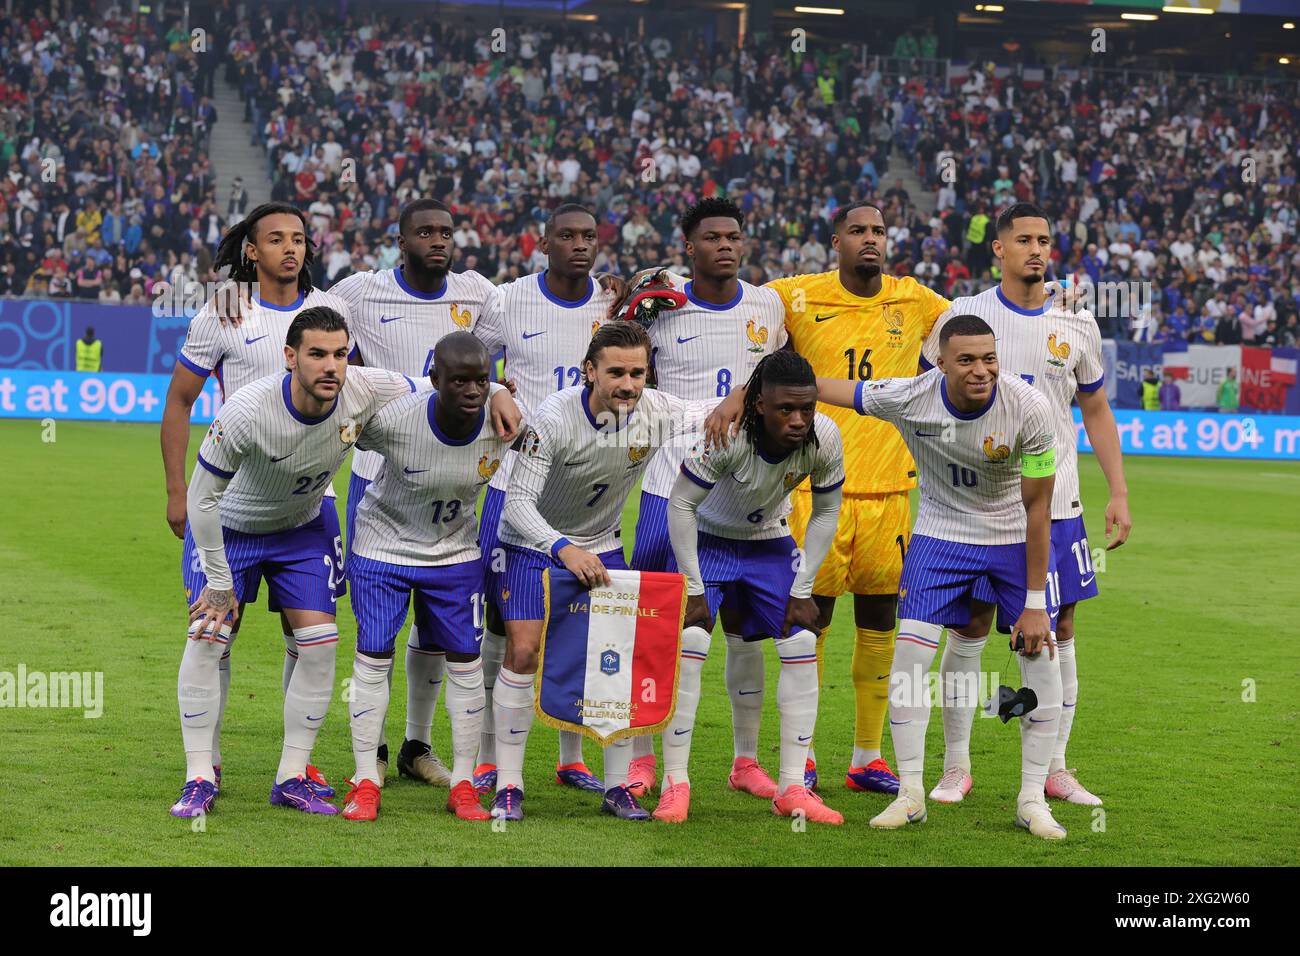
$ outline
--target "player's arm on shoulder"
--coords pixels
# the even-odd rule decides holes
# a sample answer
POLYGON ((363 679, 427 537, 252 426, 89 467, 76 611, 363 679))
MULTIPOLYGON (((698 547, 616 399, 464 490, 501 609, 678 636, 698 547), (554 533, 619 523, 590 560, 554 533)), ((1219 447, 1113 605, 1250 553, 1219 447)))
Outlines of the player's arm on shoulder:
POLYGON ((505 290, 501 287, 492 285, 488 282, 482 311, 472 330, 473 335, 483 344, 490 356, 494 356, 505 347, 504 315, 505 303, 505 290))
MULTIPOLYGON (((1026 418, 1021 445, 1021 491, 1027 518, 1026 556, 1026 578, 1027 596, 1025 608, 1012 629, 1012 647, 1018 635, 1023 635, 1024 643, 1022 653, 1028 656, 1036 655, 1046 643, 1050 655, 1054 656, 1050 635, 1050 622, 1046 609, 1045 594, 1050 548, 1051 505, 1056 469, 1054 433, 1045 399, 1031 405, 1026 418)), ((1034 398, 1043 399, 1036 392, 1034 398)))
POLYGON ((955 310, 950 306, 940 313, 929 328, 922 344, 919 359, 919 372, 927 371, 937 365, 939 350, 939 337, 944 324, 954 316, 955 310))
POLYGON ((494 430, 501 441, 510 443, 519 435, 524 419, 524 412, 515 400, 509 386, 494 382, 489 384, 489 410, 494 430))
POLYGON ((1087 436, 1108 484, 1109 498, 1105 513, 1105 533, 1108 540, 1107 550, 1113 550, 1126 542, 1132 529, 1132 518, 1129 510, 1127 484, 1123 466, 1122 447, 1117 425, 1102 382, 1098 380, 1096 387, 1090 390, 1078 389, 1076 396, 1087 436))
POLYGON ((910 394, 910 384, 916 379, 906 378, 889 378, 865 381, 857 381, 845 379, 825 378, 819 376, 817 380, 819 402, 853 409, 861 415, 891 420, 910 394))
POLYGON ((934 329, 941 317, 951 313, 952 307, 952 302, 928 287, 918 282, 920 298, 919 302, 921 311, 923 333, 926 338, 934 329))

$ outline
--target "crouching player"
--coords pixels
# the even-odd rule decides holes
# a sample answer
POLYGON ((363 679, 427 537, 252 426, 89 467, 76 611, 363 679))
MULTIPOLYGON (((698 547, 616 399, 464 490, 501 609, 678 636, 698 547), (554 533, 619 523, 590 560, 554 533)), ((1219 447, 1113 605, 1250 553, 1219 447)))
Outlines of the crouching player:
POLYGON ((390 404, 368 424, 357 444, 359 449, 381 453, 386 463, 358 506, 348 571, 359 632, 349 700, 356 770, 342 815, 349 820, 376 820, 380 804, 378 749, 388 703, 395 642, 413 598, 420 651, 445 653, 447 685, 444 701, 451 725, 453 762, 447 808, 463 820, 488 820, 471 780, 486 705, 480 652, 484 620, 484 567, 478 546, 475 507, 479 493, 499 466, 508 444, 496 434, 485 410, 490 391, 506 391, 492 383, 491 356, 472 333, 456 332, 439 339, 433 354, 434 393, 422 392, 390 404))
POLYGON ((973 586, 986 577, 993 588, 1002 619, 1011 621, 1023 682, 1037 697, 1037 707, 1021 718, 1022 768, 1016 823, 1043 839, 1063 839, 1067 831, 1052 818, 1043 795, 1062 708, 1062 684, 1052 633, 1059 600, 1050 534, 1050 512, 1055 470, 1055 428, 1048 399, 1014 374, 999 378, 994 333, 978 315, 959 315, 949 320, 941 331, 937 367, 915 378, 859 382, 818 379, 820 400, 889 421, 899 429, 919 467, 920 505, 911 543, 904 561, 900 594, 900 625, 890 681, 890 722, 901 782, 898 797, 869 823, 875 828, 897 828, 926 819, 922 778, 925 736, 931 710, 925 683, 944 628, 967 625, 973 586))
MULTIPOLYGON (((626 570, 620 530, 624 505, 651 455, 678 435, 697 430, 712 407, 713 401, 685 402, 659 390, 643 390, 650 363, 650 340, 637 322, 620 321, 604 325, 593 335, 581 368, 586 384, 557 391, 542 401, 530 421, 506 494, 499 534, 506 558, 505 582, 498 596, 507 631, 506 657, 495 686, 493 704, 496 731, 497 785, 492 811, 507 820, 522 820, 524 749, 534 718, 534 683, 545 610, 542 576, 547 568, 566 568, 588 587, 610 584, 607 569, 626 570)), ((627 787, 632 740, 627 738, 605 747, 603 811, 623 819, 649 819, 627 787)))
POLYGON ((811 597, 813 582, 835 536, 844 482, 843 451, 839 429, 827 416, 817 413, 817 380, 809 362, 792 351, 779 351, 761 360, 749 380, 741 426, 743 433, 723 449, 708 450, 701 441, 685 460, 669 500, 668 526, 675 559, 688 582, 676 713, 664 736, 665 784, 654 818, 679 823, 687 818, 690 794, 687 768, 703 666, 708 654, 714 620, 721 606, 739 612, 744 641, 774 638, 781 664, 777 695, 780 718, 780 772, 772 807, 777 816, 801 814, 814 822, 841 824, 844 818, 805 786, 805 765, 817 715, 819 691, 816 671, 817 605, 811 597), (790 491, 811 475, 812 499, 805 554, 801 555, 787 525, 790 491))
POLYGON ((389 400, 412 393, 414 383, 399 373, 368 369, 346 370, 350 336, 342 314, 320 305, 301 311, 290 324, 283 353, 287 369, 245 385, 226 402, 204 439, 188 489, 187 512, 193 539, 181 562, 192 622, 179 672, 178 693, 187 770, 181 797, 171 809, 172 816, 195 817, 210 811, 214 800, 213 725, 220 714, 220 662, 245 601, 255 600, 263 577, 292 630, 298 657, 285 693, 283 751, 271 793, 271 803, 312 813, 333 814, 338 810, 306 777, 309 757, 332 696, 337 629, 335 622, 337 571, 334 538, 321 515, 322 497, 364 426, 389 400))

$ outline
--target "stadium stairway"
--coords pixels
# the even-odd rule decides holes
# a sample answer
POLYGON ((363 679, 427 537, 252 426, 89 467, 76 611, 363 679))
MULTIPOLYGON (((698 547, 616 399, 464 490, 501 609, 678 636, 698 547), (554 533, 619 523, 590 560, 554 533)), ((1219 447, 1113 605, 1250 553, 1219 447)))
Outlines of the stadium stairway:
POLYGON ((219 73, 214 86, 213 102, 217 110, 218 120, 214 127, 210 148, 210 157, 217 174, 217 200, 219 212, 224 216, 228 207, 233 179, 237 176, 242 177, 244 187, 248 194, 247 212, 262 203, 269 201, 272 183, 268 175, 265 150, 249 145, 253 135, 252 125, 243 120, 244 106, 237 87, 223 82, 219 73))
POLYGON ((916 172, 916 158, 908 155, 895 143, 891 152, 888 173, 881 179, 881 192, 891 189, 896 179, 902 179, 905 188, 923 220, 928 220, 933 213, 937 204, 937 193, 926 189, 916 172))

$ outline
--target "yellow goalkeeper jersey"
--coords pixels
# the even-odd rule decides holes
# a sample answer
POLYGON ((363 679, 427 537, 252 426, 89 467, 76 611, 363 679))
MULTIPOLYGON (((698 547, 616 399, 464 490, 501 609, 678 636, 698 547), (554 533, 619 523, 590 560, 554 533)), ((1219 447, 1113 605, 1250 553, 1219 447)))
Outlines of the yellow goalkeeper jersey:
MULTIPOLYGON (((796 351, 807 359, 819 377, 865 380, 916 376, 921 346, 939 316, 950 306, 949 301, 910 277, 899 278, 883 274, 880 294, 865 299, 850 292, 841 284, 837 271, 780 278, 768 284, 779 293, 786 309, 786 327, 796 351)), ((819 404, 819 409, 835 421, 843 437, 846 480, 843 493, 851 495, 881 494, 905 491, 916 486, 915 464, 895 426, 884 421, 858 415, 854 410, 819 404)))

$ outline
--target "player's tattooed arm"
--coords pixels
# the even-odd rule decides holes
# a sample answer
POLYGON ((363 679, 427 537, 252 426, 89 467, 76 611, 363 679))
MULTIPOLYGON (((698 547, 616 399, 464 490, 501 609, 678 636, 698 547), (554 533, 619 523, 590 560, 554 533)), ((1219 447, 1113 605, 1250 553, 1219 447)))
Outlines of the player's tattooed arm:
POLYGON ((1113 550, 1126 542, 1132 529, 1132 520, 1129 510, 1127 486, 1123 466, 1121 444, 1115 419, 1103 387, 1090 391, 1077 391, 1077 399, 1088 438, 1108 483, 1110 495, 1105 514, 1105 533, 1108 540, 1107 550, 1113 550))
POLYGON ((239 604, 233 588, 217 590, 205 585, 198 599, 190 607, 190 625, 198 624, 196 635, 201 639, 213 640, 218 635, 223 624, 228 623, 233 626, 239 617, 239 604))
POLYGON ((173 372, 165 402, 160 437, 167 497, 166 520, 176 538, 183 539, 186 519, 186 504, 187 486, 185 472, 192 408, 207 381, 178 362, 173 372))

